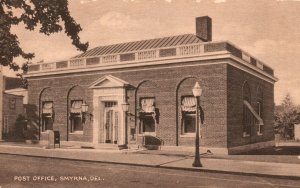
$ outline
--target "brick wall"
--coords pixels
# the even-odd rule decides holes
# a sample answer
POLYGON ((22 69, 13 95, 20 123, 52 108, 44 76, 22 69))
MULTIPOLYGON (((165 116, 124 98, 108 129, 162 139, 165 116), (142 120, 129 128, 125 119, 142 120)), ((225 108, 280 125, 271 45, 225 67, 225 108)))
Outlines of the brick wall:
MULTIPOLYGON (((54 79, 30 80, 29 82, 28 97, 29 95, 28 108, 29 126, 31 127, 32 131, 36 138, 38 138, 39 124, 39 107, 42 111, 42 107, 39 104, 39 96, 42 105, 42 101, 53 101, 54 113, 55 111, 53 130, 58 130, 61 134, 61 140, 67 140, 67 125, 69 121, 67 111, 67 95, 70 90, 69 102, 69 106, 72 99, 81 99, 87 102, 89 106, 89 111, 93 112, 92 105, 92 91, 88 89, 90 83, 89 79, 85 79, 84 77, 80 77, 66 78, 63 77, 54 79), (73 87, 77 84, 81 86, 73 87)), ((88 117, 84 127, 83 135, 73 134, 69 134, 69 140, 85 141, 92 142, 92 123, 88 117)), ((41 140, 45 139, 46 134, 41 134, 41 140)), ((69 125, 70 128, 70 122, 69 125)))
POLYGON ((274 120, 274 86, 270 83, 256 77, 238 69, 232 66, 228 65, 227 85, 228 85, 227 95, 228 99, 228 120, 227 118, 228 128, 227 132, 228 136, 228 147, 232 147, 237 146, 259 142, 274 140, 274 134, 273 130, 274 120), (243 85, 246 80, 249 84, 251 95, 251 104, 256 110, 255 106, 257 101, 257 88, 261 87, 263 94, 263 109, 262 114, 264 122, 264 130, 263 135, 259 136, 258 137, 257 132, 258 128, 256 124, 251 127, 251 133, 249 137, 243 137, 243 85))
MULTIPOLYGON (((91 113, 95 113, 92 108, 92 90, 87 87, 98 79, 109 74, 128 82, 132 86, 128 91, 129 112, 133 115, 128 117, 128 131, 129 142, 131 142, 132 131, 138 133, 138 117, 136 117, 136 108, 138 108, 140 97, 155 97, 156 101, 156 106, 159 110, 160 115, 156 130, 156 136, 164 141, 164 145, 175 145, 194 146, 194 137, 181 137, 181 121, 180 100, 182 95, 192 95, 192 89, 196 81, 198 80, 203 90, 201 98, 201 105, 205 114, 205 119, 204 124, 201 129, 202 140, 201 145, 213 147, 227 147, 227 142, 231 146, 247 143, 247 140, 239 139, 236 136, 241 127, 239 116, 241 105, 240 97, 234 97, 239 94, 239 90, 243 82, 239 80, 243 76, 252 80, 251 87, 258 81, 258 79, 234 68, 225 64, 217 64, 203 65, 203 64, 217 61, 202 61, 201 63, 197 62, 185 62, 186 66, 172 67, 166 65, 147 67, 133 68, 98 71, 86 73, 51 76, 46 77, 42 79, 37 78, 33 79, 29 79, 29 104, 37 106, 39 93, 43 88, 48 86, 52 89, 42 94, 42 99, 51 98, 54 102, 56 114, 55 121, 55 128, 59 129, 62 133, 62 140, 66 140, 67 108, 67 91, 75 84, 80 85, 83 89, 77 89, 71 92, 69 96, 83 96, 89 105, 91 113), (232 101, 228 107, 226 100, 232 101), (200 64, 204 66, 194 66, 200 64), (227 116, 230 118, 227 122, 227 116), (228 122, 229 128, 226 127, 228 122)), ((273 85, 260 81, 264 86, 265 95, 268 99, 264 105, 270 109, 273 104, 273 85)), ((80 137, 70 137, 70 140, 92 141, 92 122, 87 122, 84 134, 80 137)), ((268 113, 264 112, 267 120, 269 127, 272 116, 268 113)), ((139 144, 142 140, 142 137, 135 134, 135 138, 137 138, 139 144)), ((270 135, 267 130, 265 136, 270 135)))

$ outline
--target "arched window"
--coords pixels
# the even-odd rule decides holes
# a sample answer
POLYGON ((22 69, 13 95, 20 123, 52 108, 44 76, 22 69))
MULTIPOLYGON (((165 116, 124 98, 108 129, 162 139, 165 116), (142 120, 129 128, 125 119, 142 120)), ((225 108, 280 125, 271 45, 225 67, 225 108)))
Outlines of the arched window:
POLYGON ((82 115, 81 108, 83 101, 84 100, 71 100, 70 116, 71 128, 70 132, 83 131, 82 115))
POLYGON ((43 101, 42 104, 42 130, 43 132, 47 130, 53 130, 54 113, 53 102, 54 101, 43 101))
MULTIPOLYGON (((262 120, 263 118, 263 92, 261 88, 262 87, 258 87, 257 89, 256 100, 257 98, 256 105, 256 111, 261 118, 262 120)), ((257 133, 258 135, 262 135, 263 133, 263 126, 262 124, 258 124, 258 129, 257 133)))
POLYGON ((196 98, 193 96, 182 96, 181 103, 182 121, 182 134, 196 133, 196 98))
POLYGON ((251 93, 249 85, 247 81, 246 81, 243 86, 243 119, 243 136, 249 136, 251 131, 251 126, 253 122, 251 121, 253 120, 251 112, 247 106, 247 105, 244 104, 251 104, 251 93))
POLYGON ((144 98, 140 98, 140 109, 139 113, 140 121, 140 126, 139 131, 140 129, 140 134, 149 133, 155 133, 156 124, 156 120, 155 103, 155 98, 153 97, 142 97, 144 98))
MULTIPOLYGON (((157 105, 156 107, 156 96, 158 92, 156 83, 150 80, 145 80, 138 84, 135 95, 135 101, 136 99, 135 107, 136 113, 139 118, 137 119, 136 124, 138 129, 138 133, 143 135, 147 135, 156 136, 156 133, 157 127, 159 123, 159 109, 157 105)), ((134 132, 134 129, 130 131, 134 132)))

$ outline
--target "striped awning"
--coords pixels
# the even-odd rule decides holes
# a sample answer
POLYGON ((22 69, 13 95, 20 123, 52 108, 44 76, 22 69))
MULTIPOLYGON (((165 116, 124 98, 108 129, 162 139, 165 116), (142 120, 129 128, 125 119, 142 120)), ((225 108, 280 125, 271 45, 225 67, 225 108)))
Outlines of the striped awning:
POLYGON ((188 96, 190 97, 184 97, 182 101, 181 107, 182 111, 189 112, 195 112, 196 110, 196 98, 192 96, 188 96))
POLYGON ((74 100, 76 101, 72 101, 71 106, 71 111, 70 109, 71 113, 81 113, 81 108, 83 101, 81 100, 74 100))
POLYGON ((51 101, 47 102, 44 102, 43 104, 42 113, 45 114, 52 114, 53 112, 53 102, 51 101))
POLYGON ((264 125, 263 121, 261 117, 259 115, 254 109, 248 101, 244 100, 243 102, 245 106, 246 106, 256 119, 259 125, 264 125))
POLYGON ((148 98, 146 99, 142 99, 141 101, 141 105, 143 112, 148 113, 155 112, 155 105, 154 107, 155 99, 153 98, 148 98))

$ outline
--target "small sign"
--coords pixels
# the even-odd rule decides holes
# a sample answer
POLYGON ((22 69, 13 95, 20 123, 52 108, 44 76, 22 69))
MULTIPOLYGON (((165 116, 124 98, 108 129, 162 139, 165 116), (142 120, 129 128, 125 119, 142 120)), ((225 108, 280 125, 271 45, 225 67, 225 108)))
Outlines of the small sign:
POLYGON ((9 100, 9 108, 11 109, 15 109, 16 107, 16 99, 14 98, 10 99, 9 100))

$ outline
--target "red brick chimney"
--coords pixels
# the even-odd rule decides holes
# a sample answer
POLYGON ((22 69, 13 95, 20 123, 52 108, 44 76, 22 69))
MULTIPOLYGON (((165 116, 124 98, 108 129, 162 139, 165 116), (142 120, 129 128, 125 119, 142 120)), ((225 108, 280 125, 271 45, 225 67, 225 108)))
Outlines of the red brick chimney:
POLYGON ((206 42, 211 41, 212 41, 212 20, 211 18, 207 16, 202 16, 204 17, 197 17, 196 20, 196 36, 202 40, 206 42))

